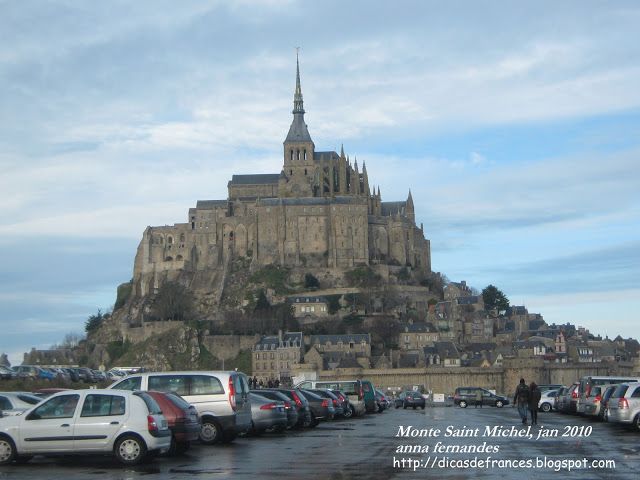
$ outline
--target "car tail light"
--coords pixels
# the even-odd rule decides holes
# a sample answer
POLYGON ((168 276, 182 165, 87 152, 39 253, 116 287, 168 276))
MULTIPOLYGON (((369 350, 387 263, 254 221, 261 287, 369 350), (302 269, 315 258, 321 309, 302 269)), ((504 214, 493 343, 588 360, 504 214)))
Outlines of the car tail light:
POLYGON ((323 407, 327 407, 329 406, 328 399, 324 399, 322 402, 321 406, 323 407))
POLYGON ((286 409, 290 409, 292 407, 290 403, 287 401, 285 401, 284 404, 286 409))
POLYGON ((340 394, 338 394, 338 395, 340 399, 340 401, 345 402, 345 401, 344 397, 340 394))
POLYGON ((594 403, 598 403, 600 402, 602 397, 600 396, 602 395, 599 395, 595 397, 594 402, 594 403))
POLYGON ((229 378, 229 401, 233 411, 234 411, 235 413, 236 409, 235 390, 233 382, 233 378, 231 375, 229 378))
POLYGON ((260 407, 261 410, 269 410, 276 409, 278 408, 278 404, 274 403, 270 403, 272 404, 267 404, 260 407))
POLYGON ((620 409, 628 409, 629 407, 628 402, 626 398, 622 398, 619 400, 618 407, 620 409))
POLYGON ((360 385, 358 395, 358 399, 361 400, 364 396, 362 387, 360 385))
POLYGON ((576 399, 578 398, 578 394, 576 390, 574 390, 571 395, 572 399, 576 399))
POLYGON ((292 392, 293 397, 296 404, 296 406, 300 407, 302 406, 302 402, 300 400, 298 396, 295 392, 292 392))
POLYGON ((335 406, 339 404, 337 403, 339 403, 337 399, 332 399, 332 401, 334 405, 335 406))
POLYGON ((458 394, 456 392, 454 395, 454 399, 457 399, 458 398, 458 394))
POLYGON ((586 386, 586 391, 585 396, 588 398, 590 395, 590 386, 588 383, 586 386))
POLYGON ((148 415, 147 417, 148 423, 148 431, 156 431, 158 430, 158 426, 156 421, 154 417, 152 415, 148 415))

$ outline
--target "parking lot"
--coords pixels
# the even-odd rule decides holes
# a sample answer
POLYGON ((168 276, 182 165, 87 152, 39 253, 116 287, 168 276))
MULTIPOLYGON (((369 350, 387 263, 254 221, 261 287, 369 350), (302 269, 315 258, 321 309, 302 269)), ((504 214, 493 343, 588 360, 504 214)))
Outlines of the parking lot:
POLYGON ((549 475, 561 478, 635 479, 640 465, 639 435, 616 426, 570 415, 539 413, 539 425, 527 426, 521 424, 515 408, 467 408, 428 406, 425 410, 393 409, 359 418, 322 423, 316 428, 239 439, 228 445, 209 446, 197 444, 183 456, 168 458, 161 457, 139 467, 125 468, 109 457, 37 458, 24 465, 15 464, 0 468, 0 478, 33 479, 56 478, 85 479, 90 476, 105 479, 133 479, 288 478, 340 479, 441 478, 520 478, 524 475, 549 475))

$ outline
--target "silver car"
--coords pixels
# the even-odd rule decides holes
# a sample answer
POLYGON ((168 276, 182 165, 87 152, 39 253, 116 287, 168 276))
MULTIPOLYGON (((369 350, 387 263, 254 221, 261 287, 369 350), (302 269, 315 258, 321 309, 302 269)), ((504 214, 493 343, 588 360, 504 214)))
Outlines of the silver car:
POLYGON ((42 401, 42 398, 31 394, 18 392, 0 392, 0 417, 5 416, 21 415, 25 411, 42 401))
POLYGON ((612 423, 619 423, 632 426, 636 431, 640 431, 640 382, 633 382, 620 384, 614 391, 609 400, 608 413, 608 421, 612 423))
POLYGON ((264 432, 271 433, 281 433, 287 428, 288 422, 287 414, 284 400, 275 400, 264 397, 255 393, 250 393, 251 402, 252 422, 251 433, 260 433, 264 432))

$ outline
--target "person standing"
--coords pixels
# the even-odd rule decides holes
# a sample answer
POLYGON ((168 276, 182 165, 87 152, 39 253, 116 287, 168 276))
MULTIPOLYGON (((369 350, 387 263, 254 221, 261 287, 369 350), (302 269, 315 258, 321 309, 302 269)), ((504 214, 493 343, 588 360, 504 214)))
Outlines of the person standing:
POLYGON ((531 424, 537 424, 537 418, 538 408, 539 402, 541 398, 541 391, 535 382, 530 383, 530 397, 528 406, 531 418, 531 424))
POLYGON ((530 394, 530 390, 522 377, 518 386, 517 386, 514 398, 514 403, 517 404, 519 414, 521 418, 523 424, 527 424, 527 411, 529 406, 530 394))
POLYGON ((481 409, 482 408, 483 400, 483 390, 479 387, 478 387, 475 394, 475 398, 476 402, 475 407, 476 409, 479 405, 481 409))

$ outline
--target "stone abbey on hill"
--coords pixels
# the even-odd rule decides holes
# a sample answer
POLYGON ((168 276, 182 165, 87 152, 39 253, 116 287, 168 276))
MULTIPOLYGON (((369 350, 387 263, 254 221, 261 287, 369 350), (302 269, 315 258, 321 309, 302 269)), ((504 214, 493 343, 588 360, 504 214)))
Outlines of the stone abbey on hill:
POLYGON ((187 222, 169 226, 147 227, 137 251, 134 269, 134 281, 138 294, 145 295, 165 279, 173 277, 179 272, 196 272, 223 270, 233 256, 249 258, 254 269, 269 265, 315 268, 353 268, 357 266, 381 264, 418 267, 427 272, 431 272, 430 242, 424 237, 423 226, 416 227, 413 201, 410 190, 406 201, 385 202, 381 200, 380 188, 371 190, 365 162, 360 171, 356 160, 352 164, 342 148, 340 154, 334 151, 317 151, 305 123, 299 64, 297 58, 293 119, 284 143, 284 161, 280 174, 234 175, 228 183, 228 198, 224 200, 199 200, 194 208, 189 209, 187 222))

